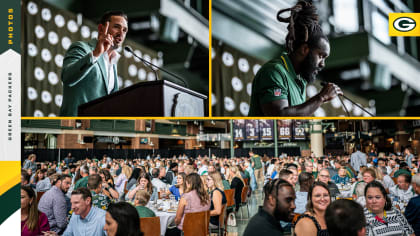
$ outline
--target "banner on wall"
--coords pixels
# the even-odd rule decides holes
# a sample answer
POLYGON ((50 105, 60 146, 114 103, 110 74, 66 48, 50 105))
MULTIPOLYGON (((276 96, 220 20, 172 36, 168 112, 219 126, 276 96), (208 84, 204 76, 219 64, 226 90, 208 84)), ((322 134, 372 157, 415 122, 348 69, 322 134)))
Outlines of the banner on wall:
POLYGON ((307 121, 303 120, 294 120, 293 123, 293 138, 296 140, 305 140, 307 136, 307 133, 305 132, 305 128, 307 121))
POLYGON ((278 139, 283 140, 290 140, 292 137, 292 120, 278 120, 278 139))
POLYGON ((246 140, 252 141, 257 140, 259 140, 259 131, 258 120, 247 120, 245 121, 246 129, 246 140))
POLYGON ((259 126, 260 136, 261 140, 273 140, 274 130, 274 124, 273 120, 259 120, 259 126))
POLYGON ((233 130, 234 140, 237 141, 243 141, 245 138, 245 131, 246 133, 245 126, 245 120, 233 120, 233 130))

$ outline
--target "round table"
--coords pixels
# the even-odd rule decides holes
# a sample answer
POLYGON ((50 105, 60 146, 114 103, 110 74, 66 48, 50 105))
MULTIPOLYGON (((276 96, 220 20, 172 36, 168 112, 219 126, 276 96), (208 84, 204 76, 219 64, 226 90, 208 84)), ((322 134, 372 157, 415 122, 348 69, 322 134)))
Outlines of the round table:
MULTIPOLYGON (((169 227, 176 227, 174 223, 174 220, 176 216, 176 211, 169 211, 159 210, 153 207, 155 206, 150 202, 148 205, 149 209, 151 209, 160 220, 161 234, 162 236, 166 234, 166 229, 169 227)), ((168 200, 159 200, 156 202, 161 205, 163 209, 168 209, 170 205, 170 201, 168 200)), ((177 208, 178 207, 174 208, 177 209, 177 208)))
POLYGON ((173 225, 173 227, 177 227, 173 223, 176 216, 176 212, 169 212, 153 210, 155 212, 156 216, 158 216, 160 220, 161 234, 162 236, 165 235, 166 231, 166 229, 169 227, 167 226, 173 225))

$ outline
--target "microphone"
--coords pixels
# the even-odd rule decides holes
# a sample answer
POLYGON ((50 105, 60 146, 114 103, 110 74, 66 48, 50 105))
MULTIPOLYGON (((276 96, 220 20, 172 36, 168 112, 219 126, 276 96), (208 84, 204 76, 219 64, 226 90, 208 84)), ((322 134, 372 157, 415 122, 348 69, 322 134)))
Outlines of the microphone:
MULTIPOLYGON (((375 117, 375 115, 374 115, 361 106, 350 99, 343 94, 341 96, 349 101, 354 105, 358 107, 362 110, 368 114, 373 117, 375 117)), ((340 100, 348 116, 350 116, 350 114, 347 109, 340 96, 340 94, 338 97, 340 100)), ((320 85, 325 86, 329 83, 325 81, 321 81, 320 85)))
POLYGON ((185 85, 183 86, 187 87, 187 85, 185 81, 179 76, 160 67, 150 62, 149 62, 135 54, 135 53, 130 46, 125 46, 124 49, 129 52, 138 59, 143 62, 143 64, 149 68, 155 73, 156 79, 156 80, 158 79, 157 70, 160 70, 176 78, 181 81, 185 85), (156 69, 156 70, 154 69, 155 67, 156 69))

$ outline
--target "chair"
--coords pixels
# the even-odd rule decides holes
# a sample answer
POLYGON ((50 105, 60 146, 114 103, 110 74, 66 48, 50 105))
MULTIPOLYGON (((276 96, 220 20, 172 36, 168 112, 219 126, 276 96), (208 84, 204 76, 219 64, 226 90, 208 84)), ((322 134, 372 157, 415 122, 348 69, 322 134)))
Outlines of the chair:
POLYGON ((184 217, 183 230, 184 236, 206 236, 209 232, 208 228, 209 230, 210 211, 202 211, 204 212, 186 213, 184 217))
POLYGON ((397 177, 392 177, 393 182, 396 184, 397 184, 397 177))
POLYGON ((235 189, 231 189, 227 190, 224 190, 224 192, 226 197, 227 203, 227 209, 231 209, 235 207, 235 202, 234 197, 235 193, 235 189))
POLYGON ((247 199, 248 201, 248 192, 249 188, 248 186, 244 186, 242 190, 241 197, 241 201, 240 206, 241 210, 241 219, 243 219, 242 216, 242 208, 241 208, 242 206, 246 206, 247 207, 248 217, 249 219, 249 209, 247 199))
POLYGON ((295 213, 293 218, 292 223, 291 235, 294 235, 294 225, 296 224, 297 220, 301 214, 297 213, 295 213))
MULTIPOLYGON (((235 189, 227 189, 229 190, 224 190, 224 191, 226 198, 227 202, 226 205, 227 210, 234 209, 235 207, 235 202, 234 197, 235 193, 235 189)), ((228 225, 227 224, 227 217, 225 217, 224 222, 224 226, 228 225)), ((227 233, 227 227, 225 227, 224 230, 225 233, 227 233)))
POLYGON ((217 230, 218 235, 223 235, 224 230, 225 228, 225 224, 226 210, 227 204, 223 204, 221 214, 219 216, 219 224, 218 229, 214 229, 210 230, 211 233, 215 232, 217 230))
POLYGON ((140 229, 144 236, 160 236, 160 221, 159 217, 142 217, 144 218, 139 218, 140 222, 140 229))
POLYGON ((127 194, 128 191, 126 187, 128 182, 127 180, 124 185, 124 194, 127 194))
POLYGON ((343 199, 349 200, 353 200, 353 197, 344 198, 342 197, 337 197, 336 200, 343 199))
POLYGON ((45 192, 37 192, 37 202, 38 204, 42 196, 45 192))
POLYGON ((301 214, 297 213, 295 213, 292 221, 292 224, 295 224, 298 218, 301 214))

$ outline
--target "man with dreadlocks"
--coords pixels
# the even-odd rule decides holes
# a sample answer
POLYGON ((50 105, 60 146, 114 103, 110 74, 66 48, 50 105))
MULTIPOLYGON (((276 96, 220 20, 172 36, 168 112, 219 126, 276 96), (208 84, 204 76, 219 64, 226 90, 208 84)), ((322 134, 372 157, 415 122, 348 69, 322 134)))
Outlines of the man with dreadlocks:
POLYGON ((283 230, 280 224, 280 220, 288 222, 292 221, 294 215, 293 214, 295 207, 295 192, 292 185, 283 179, 277 179, 269 182, 264 186, 264 194, 265 194, 263 206, 259 207, 258 213, 251 218, 247 226, 243 235, 246 236, 274 235, 279 236, 284 235, 283 230))
POLYGON ((342 92, 337 85, 330 83, 324 86, 321 92, 306 101, 306 88, 307 84, 313 82, 317 74, 325 65, 325 59, 329 56, 330 48, 328 39, 324 34, 318 22, 318 18, 317 9, 310 2, 301 0, 296 5, 291 8, 280 10, 277 15, 278 21, 288 23, 288 33, 286 37, 286 50, 279 57, 268 62, 260 69, 253 80, 249 116, 310 116, 324 103, 333 99, 338 95, 342 95, 342 92), (290 17, 285 18, 280 15, 290 10, 290 17))

